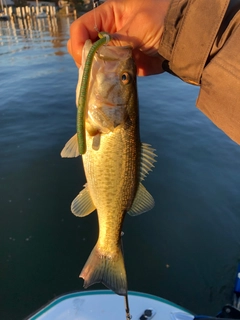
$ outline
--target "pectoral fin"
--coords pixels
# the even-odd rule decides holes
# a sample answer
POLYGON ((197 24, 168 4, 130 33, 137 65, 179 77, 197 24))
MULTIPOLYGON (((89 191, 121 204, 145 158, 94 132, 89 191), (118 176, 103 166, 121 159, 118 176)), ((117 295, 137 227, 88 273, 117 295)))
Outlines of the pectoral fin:
POLYGON ((77 137, 77 134, 75 134, 66 144, 61 152, 61 157, 64 158, 71 158, 78 157, 80 155, 79 153, 77 137))
POLYGON ((85 187, 72 202, 71 206, 71 210, 74 215, 79 217, 83 217, 88 215, 96 209, 95 205, 93 204, 92 199, 90 195, 89 190, 86 183, 85 187))
POLYGON ((99 150, 101 138, 101 134, 97 134, 93 137, 92 142, 92 146, 93 150, 97 150, 95 151, 99 150))
POLYGON ((134 216, 141 214, 150 210, 153 208, 155 203, 153 198, 151 195, 141 183, 139 183, 139 186, 137 190, 135 198, 132 205, 131 209, 128 211, 129 215, 134 216))

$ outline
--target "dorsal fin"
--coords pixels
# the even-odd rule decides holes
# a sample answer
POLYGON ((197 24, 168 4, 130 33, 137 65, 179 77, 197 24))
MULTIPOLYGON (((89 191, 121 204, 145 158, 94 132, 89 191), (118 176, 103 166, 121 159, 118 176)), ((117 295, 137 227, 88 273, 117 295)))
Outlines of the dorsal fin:
POLYGON ((154 166, 154 162, 156 162, 155 157, 157 157, 158 156, 154 153, 155 149, 153 148, 152 148, 150 144, 142 143, 141 147, 140 164, 140 181, 143 181, 149 172, 154 166))

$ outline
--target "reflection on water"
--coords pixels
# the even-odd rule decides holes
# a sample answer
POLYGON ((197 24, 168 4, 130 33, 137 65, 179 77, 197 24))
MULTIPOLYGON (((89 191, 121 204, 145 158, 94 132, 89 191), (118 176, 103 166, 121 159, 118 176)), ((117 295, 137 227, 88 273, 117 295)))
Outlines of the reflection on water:
POLYGON ((38 45, 40 47, 47 47, 51 44, 52 48, 59 49, 53 52, 57 55, 63 55, 66 51, 66 30, 69 30, 70 25, 72 20, 69 18, 59 19, 55 17, 40 19, 32 18, 34 19, 24 19, 18 18, 15 23, 13 19, 6 21, 0 21, 0 56, 5 55, 10 53, 14 54, 15 53, 23 50, 27 50, 34 46, 38 45), (62 50, 58 48, 60 48, 65 48, 62 50))

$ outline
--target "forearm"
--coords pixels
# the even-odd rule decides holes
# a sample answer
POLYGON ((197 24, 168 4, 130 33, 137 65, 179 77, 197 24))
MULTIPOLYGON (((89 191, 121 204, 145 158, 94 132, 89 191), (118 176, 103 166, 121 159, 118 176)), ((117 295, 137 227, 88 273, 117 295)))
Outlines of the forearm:
POLYGON ((165 27, 161 43, 160 42, 159 52, 165 59, 164 66, 179 77, 186 82, 202 86, 197 103, 198 108, 203 112, 221 129, 235 141, 240 144, 240 36, 240 0, 200 0, 196 1, 192 0, 172 0, 165 22, 165 27))

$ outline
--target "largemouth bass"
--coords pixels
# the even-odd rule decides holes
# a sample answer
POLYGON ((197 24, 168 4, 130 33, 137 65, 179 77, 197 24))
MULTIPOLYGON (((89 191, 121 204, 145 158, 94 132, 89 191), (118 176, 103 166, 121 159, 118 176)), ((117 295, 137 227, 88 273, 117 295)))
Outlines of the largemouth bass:
MULTIPOLYGON (((127 295, 127 279, 121 247, 121 234, 124 217, 127 212, 133 216, 150 210, 154 205, 153 198, 141 183, 153 166, 155 159, 154 149, 149 145, 140 143, 138 104, 136 77, 136 70, 130 47, 123 47, 103 46, 96 53, 92 64, 87 101, 87 110, 85 120, 86 152, 82 157, 87 183, 84 188, 73 201, 71 205, 71 210, 77 217, 84 217, 97 209, 99 225, 99 234, 97 242, 80 275, 84 280, 84 288, 88 287, 95 283, 100 282, 120 295, 127 295)), ((61 154, 62 157, 75 157, 79 155, 76 134, 66 144, 61 154)), ((90 39, 84 45, 82 67, 84 67, 85 59, 91 45, 90 39)), ((80 69, 76 97, 78 101, 82 73, 80 69)))

